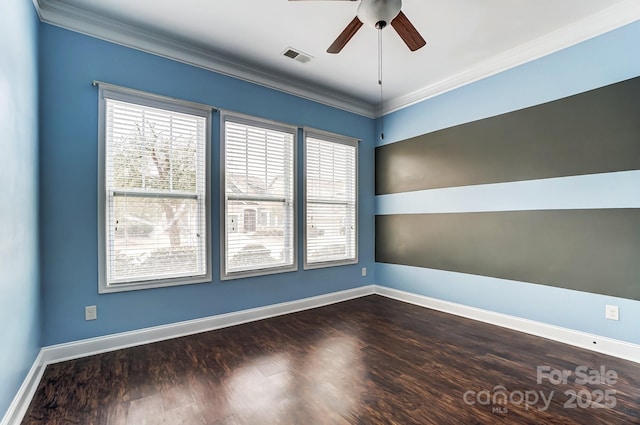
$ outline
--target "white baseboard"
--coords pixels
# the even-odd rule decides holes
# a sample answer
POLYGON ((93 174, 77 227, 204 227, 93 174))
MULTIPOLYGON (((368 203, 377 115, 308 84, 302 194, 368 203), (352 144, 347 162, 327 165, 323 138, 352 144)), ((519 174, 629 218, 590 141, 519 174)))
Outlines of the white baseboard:
POLYGON ((213 330, 291 313, 323 306, 352 299, 374 294, 375 290, 374 284, 352 289, 277 304, 203 318, 147 328, 51 346, 44 347, 42 359, 45 365, 115 350, 213 330))
POLYGON ((640 363, 640 345, 612 339, 516 317, 445 301, 377 285, 370 285, 356 288, 288 302, 235 312, 121 333, 56 345, 43 347, 0 424, 1 425, 16 425, 20 423, 31 401, 44 372, 46 365, 63 361, 198 333, 324 306, 365 296, 375 294, 420 306, 518 331, 620 358, 640 363))
POLYGON ((222 328, 323 306, 372 294, 376 294, 428 308, 545 338, 608 355, 640 363, 640 345, 604 337, 566 328, 441 300, 377 285, 371 285, 278 304, 165 325, 51 346, 44 347, 39 358, 43 365, 159 341, 222 328))
POLYGON ((44 372, 45 366, 42 361, 43 350, 41 349, 17 393, 0 423, 0 425, 17 425, 21 422, 34 395, 44 372))
POLYGON ((376 294, 397 300, 494 325, 541 337, 604 354, 640 363, 640 345, 587 333, 508 315, 472 307, 386 287, 375 285, 376 294))
POLYGON ((50 346, 42 348, 27 376, 0 424, 1 425, 16 425, 20 424, 33 397, 47 365, 59 362, 116 350, 213 330, 324 306, 365 296, 375 294, 375 285, 371 285, 262 307, 186 321, 77 341, 50 346))

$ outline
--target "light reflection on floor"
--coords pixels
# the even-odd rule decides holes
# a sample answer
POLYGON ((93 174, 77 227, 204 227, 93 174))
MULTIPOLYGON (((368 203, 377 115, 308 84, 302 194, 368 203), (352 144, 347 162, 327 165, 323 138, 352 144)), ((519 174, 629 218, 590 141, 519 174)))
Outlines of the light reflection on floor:
POLYGON ((365 368, 361 358, 360 346, 357 339, 344 335, 323 337, 314 345, 315 349, 299 358, 293 359, 283 354, 274 354, 256 359, 240 368, 225 382, 224 389, 226 393, 225 416, 240 418, 247 423, 277 423, 286 422, 295 416, 313 423, 313 418, 324 418, 331 416, 346 418, 350 416, 354 407, 361 402, 360 397, 364 390, 365 368), (318 400, 318 403, 309 403, 309 400, 318 400))

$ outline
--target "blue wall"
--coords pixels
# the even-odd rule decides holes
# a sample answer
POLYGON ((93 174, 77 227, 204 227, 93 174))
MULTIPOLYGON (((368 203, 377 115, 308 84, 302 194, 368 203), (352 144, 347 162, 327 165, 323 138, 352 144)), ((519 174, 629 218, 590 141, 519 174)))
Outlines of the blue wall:
POLYGON ((0 279, 0 321, 2 328, 0 335, 0 419, 2 418, 34 361, 40 346, 39 300, 40 296, 38 256, 38 148, 38 123, 37 36, 38 26, 37 17, 31 2, 23 0, 3 0, 0 4, 0 183, 0 279))
MULTIPOLYGON (((404 290, 632 342, 640 343, 635 327, 640 321, 640 302, 499 279, 387 264, 373 265, 373 213, 478 211, 555 208, 640 208, 638 172, 619 173, 429 191, 374 197, 373 150, 376 139, 372 120, 215 73, 119 46, 38 22, 31 3, 25 0, 2 0, 0 6, 0 182, 0 322, 5 324, 0 341, 0 417, 4 414, 42 345, 49 345, 287 301, 375 283, 404 290), (212 233, 214 249, 214 283, 97 295, 97 92, 90 84, 94 79, 147 91, 209 104, 255 116, 331 131, 364 139, 360 146, 360 265, 347 266, 220 282, 217 250, 219 238, 219 123, 214 116, 213 144, 212 233), (605 302, 621 306, 621 322, 612 322, 602 319, 605 302), (98 321, 84 322, 84 305, 98 305, 98 321), (369 268, 368 278, 360 277, 360 266, 369 268)), ((640 55, 636 54, 640 35, 639 22, 558 53, 385 116, 385 144, 443 128, 545 102, 640 75, 640 55)))
POLYGON ((374 127, 370 119, 242 81, 51 26, 42 23, 40 43, 41 55, 41 205, 43 313, 44 346, 278 303, 356 287, 373 283, 374 178, 373 173, 374 127), (97 266, 97 89, 90 85, 94 79, 155 93, 218 106, 225 109, 292 124, 312 127, 362 139, 360 146, 360 264, 220 282, 219 253, 220 226, 219 207, 219 119, 214 114, 212 166, 212 227, 214 284, 202 284, 97 295, 97 266), (98 321, 84 321, 84 306, 96 304, 98 308, 98 321), (361 267, 369 267, 369 276, 361 277, 361 267))
MULTIPOLYGON (((640 21, 559 52, 409 107, 384 117, 385 143, 391 143, 429 132, 562 98, 640 75, 640 21)), ((640 302, 559 288, 474 275, 390 264, 376 264, 376 283, 414 293, 635 343, 640 343, 637 325, 640 321, 640 302), (620 306, 620 322, 604 320, 605 303, 620 306)), ((417 191, 376 197, 376 214, 463 212, 580 208, 640 208, 640 170, 562 178, 417 191)))

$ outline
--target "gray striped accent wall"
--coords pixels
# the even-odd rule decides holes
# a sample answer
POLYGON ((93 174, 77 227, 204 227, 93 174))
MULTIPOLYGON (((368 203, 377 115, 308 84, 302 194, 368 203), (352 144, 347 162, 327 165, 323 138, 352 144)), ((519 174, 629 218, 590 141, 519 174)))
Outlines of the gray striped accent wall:
MULTIPOLYGON (((590 175, 606 173, 623 183, 631 173, 635 182, 640 165, 640 77, 556 101, 431 133, 376 148, 376 193, 379 198, 405 196, 414 191, 413 199, 436 199, 434 192, 455 191, 471 194, 487 190, 470 188, 514 186, 514 182, 540 180, 539 188, 561 185, 564 180, 587 179, 590 175)), ((521 210, 498 207, 494 210, 405 214, 378 212, 376 219, 376 261, 495 277, 640 300, 640 208, 606 208, 609 199, 603 199, 602 206, 574 208, 521 210)), ((615 198, 618 185, 614 184, 610 188, 594 187, 593 191, 604 198, 615 198)))
POLYGON ((376 195, 428 189, 548 178, 640 169, 640 77, 552 102, 445 129, 376 148, 376 195))

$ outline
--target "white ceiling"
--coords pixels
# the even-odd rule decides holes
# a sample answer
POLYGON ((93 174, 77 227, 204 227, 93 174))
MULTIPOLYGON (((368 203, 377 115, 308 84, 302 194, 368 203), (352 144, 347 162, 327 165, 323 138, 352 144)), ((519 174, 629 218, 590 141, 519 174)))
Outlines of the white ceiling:
MULTIPOLYGON (((379 115, 380 89, 378 85, 377 30, 364 26, 338 55, 327 54, 326 49, 356 14, 357 1, 219 0, 34 0, 43 21, 265 85, 368 116, 379 115), (289 46, 312 56, 313 60, 305 65, 281 55, 289 46)), ((391 27, 383 29, 383 71, 384 111, 388 112, 542 56, 640 19, 640 0, 404 0, 402 9, 427 42, 426 47, 411 53, 391 27)))

